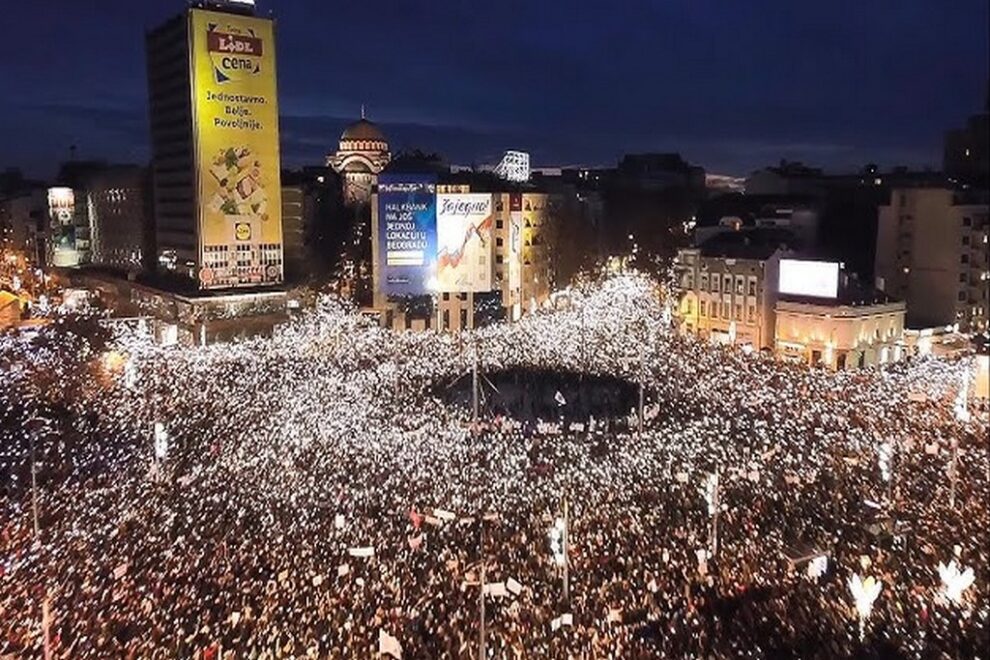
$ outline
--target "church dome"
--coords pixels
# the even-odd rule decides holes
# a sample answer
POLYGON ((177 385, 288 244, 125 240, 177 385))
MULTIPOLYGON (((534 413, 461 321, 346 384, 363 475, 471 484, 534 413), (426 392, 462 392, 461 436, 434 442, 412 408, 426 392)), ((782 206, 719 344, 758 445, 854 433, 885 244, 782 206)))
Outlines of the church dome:
POLYGON ((373 123, 366 119, 362 118, 345 129, 341 137, 341 143, 359 141, 378 142, 385 143, 386 139, 378 127, 373 123))

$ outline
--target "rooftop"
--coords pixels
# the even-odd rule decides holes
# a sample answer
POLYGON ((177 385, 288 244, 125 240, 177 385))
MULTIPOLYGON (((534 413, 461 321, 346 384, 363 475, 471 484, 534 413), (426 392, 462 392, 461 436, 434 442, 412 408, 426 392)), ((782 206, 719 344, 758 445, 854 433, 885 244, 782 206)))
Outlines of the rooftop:
POLYGON ((901 301, 883 292, 861 282, 855 278, 851 278, 841 272, 837 298, 830 299, 784 294, 779 295, 779 301, 803 304, 829 306, 845 306, 854 307, 878 305, 884 305, 901 302, 901 301))
POLYGON ((796 249, 800 247, 800 243, 789 229, 778 227, 746 227, 740 230, 720 232, 703 242, 699 247, 702 256, 738 259, 766 260, 779 249, 796 249))
POLYGON ((376 124, 362 117, 361 119, 347 127, 343 132, 340 140, 341 142, 352 141, 368 141, 387 142, 386 138, 376 124))

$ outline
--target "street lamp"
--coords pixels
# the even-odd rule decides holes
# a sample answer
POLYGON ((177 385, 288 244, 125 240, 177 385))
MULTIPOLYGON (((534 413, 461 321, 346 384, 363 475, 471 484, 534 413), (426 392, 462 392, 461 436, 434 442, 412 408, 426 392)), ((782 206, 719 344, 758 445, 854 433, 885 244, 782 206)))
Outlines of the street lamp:
POLYGON ((951 560, 947 566, 940 562, 938 566, 938 572, 942 583, 944 595, 948 600, 957 605, 961 603, 963 592, 971 586, 975 580, 975 576, 972 568, 966 568, 960 571, 960 567, 956 564, 955 560, 951 560))
POLYGON ((854 573, 849 581, 849 585, 854 601, 860 625, 860 639, 864 638, 864 630, 866 621, 870 617, 874 603, 878 596, 882 588, 882 582, 871 576, 863 580, 858 574, 854 573))
MULTIPOLYGON (((39 548, 41 541, 40 532, 36 469, 36 434, 43 432, 47 433, 47 420, 39 417, 33 417, 24 424, 28 432, 30 447, 30 462, 32 502, 33 531, 35 546, 39 548)), ((48 587, 46 586, 44 599, 42 603, 42 623, 44 656, 45 660, 51 660, 50 624, 51 620, 50 603, 50 595, 48 587)))
POLYGON ((708 511, 712 518, 711 541, 711 553, 713 557, 716 555, 718 546, 718 515, 720 506, 719 487, 719 473, 717 469, 716 472, 708 475, 705 485, 705 497, 708 507, 708 511))
POLYGON ((562 502, 563 516, 556 519, 548 534, 550 539, 551 552, 555 565, 562 568, 563 592, 565 601, 569 601, 569 593, 568 528, 568 501, 565 495, 562 502))

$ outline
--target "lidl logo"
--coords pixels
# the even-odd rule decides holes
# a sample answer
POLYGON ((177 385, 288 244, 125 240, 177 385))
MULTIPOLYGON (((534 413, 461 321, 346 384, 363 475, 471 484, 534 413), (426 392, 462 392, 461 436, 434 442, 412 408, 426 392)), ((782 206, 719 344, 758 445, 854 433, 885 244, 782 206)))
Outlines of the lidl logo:
POLYGON ((244 29, 231 25, 221 28, 218 24, 210 23, 207 29, 207 47, 214 69, 217 83, 239 80, 259 74, 261 70, 261 59, 264 50, 262 41, 251 28, 244 29))

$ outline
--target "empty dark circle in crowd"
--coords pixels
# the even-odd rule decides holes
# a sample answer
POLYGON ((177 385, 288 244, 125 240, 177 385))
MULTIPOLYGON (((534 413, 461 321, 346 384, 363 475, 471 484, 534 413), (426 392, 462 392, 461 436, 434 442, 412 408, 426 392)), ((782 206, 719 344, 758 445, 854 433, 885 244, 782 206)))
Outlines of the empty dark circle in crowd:
MULTIPOLYGON (((491 372, 478 371, 479 413, 488 416, 500 415, 522 421, 570 421, 587 422, 590 417, 603 421, 624 418, 635 412, 635 403, 638 399, 638 384, 612 376, 559 371, 516 368, 491 372)), ((472 407, 472 376, 470 372, 452 381, 438 387, 437 395, 451 404, 472 407)))

